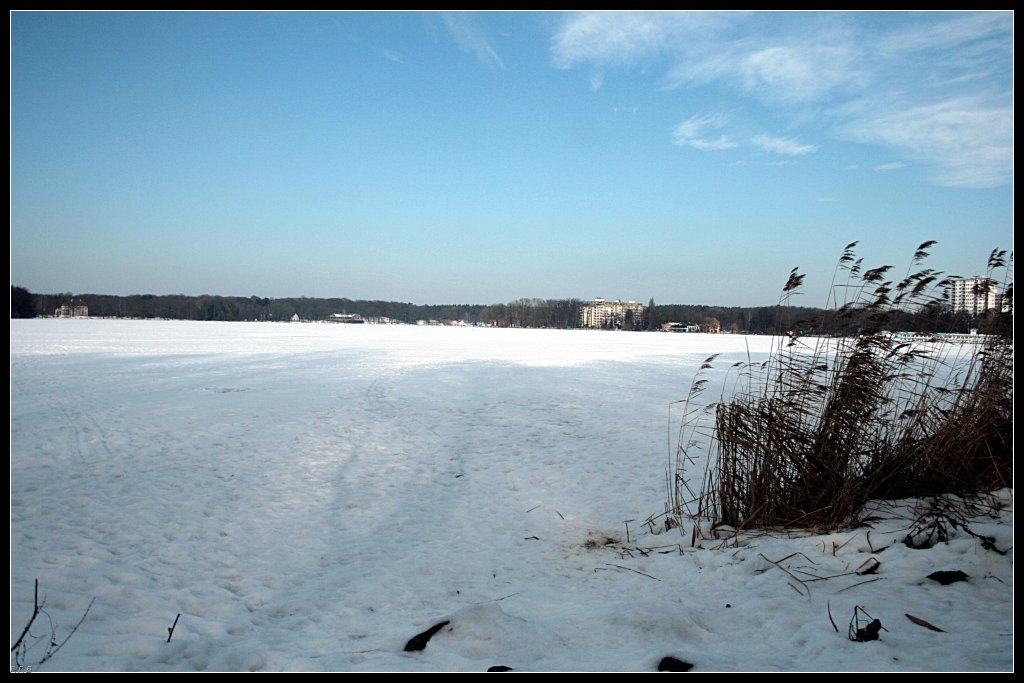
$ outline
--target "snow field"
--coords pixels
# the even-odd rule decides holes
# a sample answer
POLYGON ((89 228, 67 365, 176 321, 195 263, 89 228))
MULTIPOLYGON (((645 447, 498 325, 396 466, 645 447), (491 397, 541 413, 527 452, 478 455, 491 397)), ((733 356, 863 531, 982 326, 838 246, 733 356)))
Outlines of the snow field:
MULTIPOLYGON (((770 339, 727 336, 297 324, 193 323, 181 321, 35 320, 11 322, 11 643, 30 615, 33 578, 63 633, 96 597, 89 616, 47 670, 483 670, 498 663, 522 670, 653 670, 665 654, 689 660, 700 670, 1012 669, 1012 558, 982 549, 969 535, 924 552, 897 544, 906 521, 895 518, 866 529, 825 537, 751 539, 735 549, 692 549, 678 532, 654 535, 640 525, 664 508, 668 403, 685 397, 697 367, 709 354, 720 353, 707 394, 719 396, 726 369, 735 361, 767 357, 770 339), (882 562, 879 582, 850 587, 868 577, 847 576, 809 584, 808 596, 786 584, 791 579, 773 562, 799 551, 794 561, 823 576, 852 570, 870 556, 882 562), (876 643, 851 643, 844 632, 856 603, 889 628, 876 643), (444 619, 452 621, 420 652, 403 652, 407 639, 444 619), (933 570, 961 568, 971 581, 944 587, 923 578, 933 570), (948 628, 934 633, 907 621, 904 611, 948 628), (842 632, 831 629, 826 602, 842 632), (182 614, 169 644, 166 630, 182 614)), ((1012 547, 1012 498, 1004 518, 983 520, 971 529, 994 536, 1000 549, 1012 547)))

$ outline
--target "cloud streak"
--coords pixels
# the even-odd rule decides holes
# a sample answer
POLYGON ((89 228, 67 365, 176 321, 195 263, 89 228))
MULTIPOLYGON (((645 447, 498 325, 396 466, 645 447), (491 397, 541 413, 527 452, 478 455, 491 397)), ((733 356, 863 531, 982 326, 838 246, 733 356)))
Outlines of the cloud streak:
MULTIPOLYGON (((770 152, 792 156, 815 152, 818 146, 799 143, 800 133, 883 146, 921 163, 933 184, 977 189, 1008 184, 1013 180, 1013 12, 955 13, 676 13, 607 13, 568 14, 550 42, 552 63, 562 69, 603 70, 637 68, 654 75, 661 90, 689 90, 701 96, 751 104, 736 111, 759 109, 787 122, 796 135, 788 139, 761 135, 750 142, 770 152)), ((697 117, 679 124, 673 131, 673 143, 704 150, 733 148, 738 144, 725 135, 709 135, 716 122, 697 117)))
POLYGON ((657 56, 675 46, 690 33, 718 25, 722 20, 712 13, 648 12, 585 12, 568 15, 552 39, 551 48, 552 61, 557 68, 569 69, 582 64, 592 64, 605 67, 618 66, 631 66, 657 56))
POLYGON ((738 143, 731 140, 726 135, 721 135, 711 140, 705 136, 708 129, 718 129, 724 126, 727 121, 722 114, 702 115, 698 114, 693 116, 689 119, 678 124, 673 129, 673 142, 678 145, 691 147, 701 151, 711 151, 728 149, 737 147, 738 143))
POLYGON ((495 70, 504 69, 504 65, 500 57, 491 45, 484 32, 479 26, 472 15, 462 12, 446 12, 442 16, 445 27, 460 49, 474 56, 482 65, 495 70))
POLYGON ((781 138, 767 135, 758 135, 751 139, 751 143, 767 151, 782 155, 793 156, 800 156, 812 153, 818 150, 818 145, 800 143, 794 139, 781 138))
POLYGON ((1011 101, 999 106, 982 97, 948 99, 933 103, 896 109, 861 118, 847 125, 841 132, 854 141, 885 144, 905 151, 914 158, 930 165, 932 182, 941 186, 973 188, 995 187, 1011 182, 1013 175, 1013 109, 1011 101))

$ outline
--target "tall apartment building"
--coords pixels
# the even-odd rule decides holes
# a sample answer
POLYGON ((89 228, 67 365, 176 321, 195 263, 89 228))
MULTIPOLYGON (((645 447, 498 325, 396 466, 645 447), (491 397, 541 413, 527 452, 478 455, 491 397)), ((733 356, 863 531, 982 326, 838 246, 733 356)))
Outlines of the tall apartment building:
POLYGON ((981 276, 970 278, 956 279, 951 282, 948 293, 950 305, 954 313, 964 312, 976 317, 990 309, 1001 310, 1003 303, 1003 292, 997 287, 995 282, 981 276))
POLYGON ((580 326, 586 328, 618 328, 639 326, 643 320, 644 306, 632 300, 625 302, 620 300, 608 301, 599 297, 592 301, 583 303, 580 310, 580 326))

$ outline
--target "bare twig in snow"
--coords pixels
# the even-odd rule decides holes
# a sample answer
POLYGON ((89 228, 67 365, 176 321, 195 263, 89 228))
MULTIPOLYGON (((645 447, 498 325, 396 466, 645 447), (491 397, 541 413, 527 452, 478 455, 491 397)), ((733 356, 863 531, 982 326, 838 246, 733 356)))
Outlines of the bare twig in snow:
POLYGON ((170 642, 177 624, 180 617, 180 613, 178 613, 171 627, 168 627, 168 637, 167 642, 170 642))
POLYGON ((653 579, 657 581, 662 581, 656 577, 650 575, 640 571, 627 567, 615 564, 607 563, 609 566, 620 569, 633 572, 649 578, 653 579))

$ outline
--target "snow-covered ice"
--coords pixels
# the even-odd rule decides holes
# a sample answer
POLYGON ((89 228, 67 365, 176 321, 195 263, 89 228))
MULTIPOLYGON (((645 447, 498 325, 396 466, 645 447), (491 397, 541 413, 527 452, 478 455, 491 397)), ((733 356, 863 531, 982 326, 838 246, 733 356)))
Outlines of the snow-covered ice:
MULTIPOLYGON (((1012 493, 1001 492, 1002 511, 972 519, 971 531, 994 538, 998 553, 963 531, 927 551, 901 544, 914 513, 912 500, 880 506, 871 527, 823 536, 750 536, 713 547, 689 548, 689 531, 654 534, 641 523, 665 508, 671 402, 685 397, 700 361, 717 352, 716 368, 767 357, 772 340, 757 337, 431 327, 48 319, 11 321, 11 644, 31 615, 34 578, 60 638, 96 599, 82 626, 43 670, 483 670, 498 664, 518 670, 654 670, 664 655, 692 662, 696 670, 1012 670, 1012 493), (879 641, 852 642, 846 632, 857 605, 883 624, 879 641), (420 652, 403 651, 407 640, 444 619, 449 621, 420 652), (965 571, 968 581, 942 586, 926 578, 933 570, 965 571), (872 576, 853 573, 872 557, 881 564, 872 576), (907 613, 944 630, 937 633, 911 621, 907 613), (181 613, 170 643, 167 630, 181 613)), ((721 392, 723 371, 715 370, 709 392, 721 392)), ((37 621, 32 633, 50 635, 37 621)))

